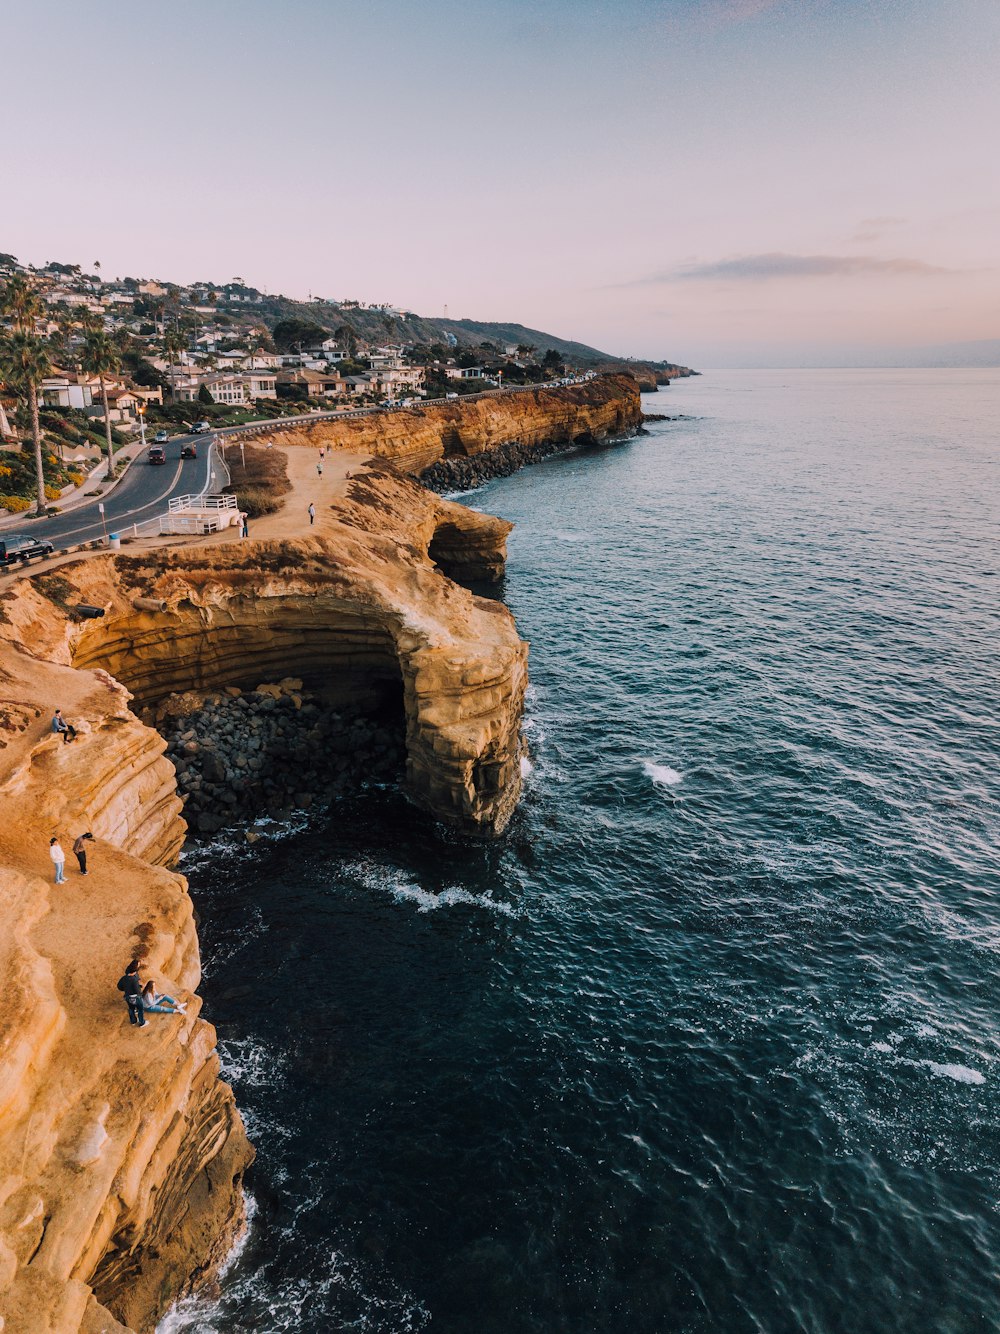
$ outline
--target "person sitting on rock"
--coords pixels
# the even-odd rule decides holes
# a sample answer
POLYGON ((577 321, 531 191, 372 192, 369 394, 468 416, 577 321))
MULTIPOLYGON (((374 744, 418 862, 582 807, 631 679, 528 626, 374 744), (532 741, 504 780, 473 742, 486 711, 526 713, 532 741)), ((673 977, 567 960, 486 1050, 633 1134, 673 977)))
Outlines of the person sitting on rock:
POLYGON ((186 1004, 177 1002, 172 996, 157 992, 153 980, 148 980, 142 989, 141 1000, 143 1010, 148 1012, 174 1014, 184 1014, 186 1010, 186 1004))
POLYGON ((63 735, 64 743, 68 743, 76 737, 77 733, 76 729, 63 718, 60 709, 56 709, 52 720, 51 729, 53 733, 63 735))

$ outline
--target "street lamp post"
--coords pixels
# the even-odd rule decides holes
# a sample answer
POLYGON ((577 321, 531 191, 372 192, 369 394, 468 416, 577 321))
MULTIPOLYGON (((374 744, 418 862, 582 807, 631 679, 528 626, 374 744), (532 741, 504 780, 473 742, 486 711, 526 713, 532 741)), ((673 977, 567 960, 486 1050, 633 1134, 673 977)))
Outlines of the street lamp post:
POLYGON ((141 448, 145 451, 146 444, 144 426, 144 419, 146 411, 146 406, 143 405, 138 408, 138 412, 140 424, 141 442, 141 448))

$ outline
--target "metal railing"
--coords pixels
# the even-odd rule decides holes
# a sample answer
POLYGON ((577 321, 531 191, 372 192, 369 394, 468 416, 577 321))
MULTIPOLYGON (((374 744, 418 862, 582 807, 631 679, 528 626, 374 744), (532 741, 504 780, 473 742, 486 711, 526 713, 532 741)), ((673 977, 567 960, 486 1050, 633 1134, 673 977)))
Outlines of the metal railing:
POLYGON ((237 499, 235 495, 212 494, 202 492, 197 494, 187 494, 171 498, 168 503, 168 513, 174 513, 193 509, 202 510, 227 510, 237 508, 237 499))

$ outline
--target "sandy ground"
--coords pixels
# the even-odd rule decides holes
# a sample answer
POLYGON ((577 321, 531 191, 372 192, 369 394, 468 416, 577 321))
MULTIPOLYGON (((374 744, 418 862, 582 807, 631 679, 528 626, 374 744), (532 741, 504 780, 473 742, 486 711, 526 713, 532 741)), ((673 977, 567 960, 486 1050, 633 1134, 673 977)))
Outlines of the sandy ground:
MULTIPOLYGON (((250 538, 273 539, 307 536, 310 529, 308 510, 310 503, 315 504, 316 516, 313 531, 316 535, 326 535, 335 523, 329 508, 333 500, 346 494, 347 482, 371 458, 370 454, 328 450, 321 461, 318 449, 307 446, 283 446, 282 450, 288 458, 288 477, 293 489, 284 497, 281 509, 276 513, 250 522, 250 538), (321 474, 316 470, 319 463, 323 469, 321 474)), ((229 459, 233 484, 239 494, 239 463, 232 450, 229 459)), ((235 534, 223 534, 230 540, 234 540, 235 534)))

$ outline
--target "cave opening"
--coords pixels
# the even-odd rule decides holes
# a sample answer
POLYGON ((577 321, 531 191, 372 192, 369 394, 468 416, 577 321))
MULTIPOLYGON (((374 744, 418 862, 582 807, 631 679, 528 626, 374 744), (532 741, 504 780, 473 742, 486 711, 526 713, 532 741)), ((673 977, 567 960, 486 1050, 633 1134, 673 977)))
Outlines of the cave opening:
POLYGON ((133 710, 164 737, 191 832, 204 835, 265 816, 285 820, 295 810, 317 811, 366 785, 399 783, 405 771, 407 724, 403 675, 393 635, 374 618, 346 612, 319 596, 306 599, 242 598, 209 609, 184 602, 169 612, 109 618, 83 633, 75 647, 74 666, 104 668, 134 693, 133 710))

